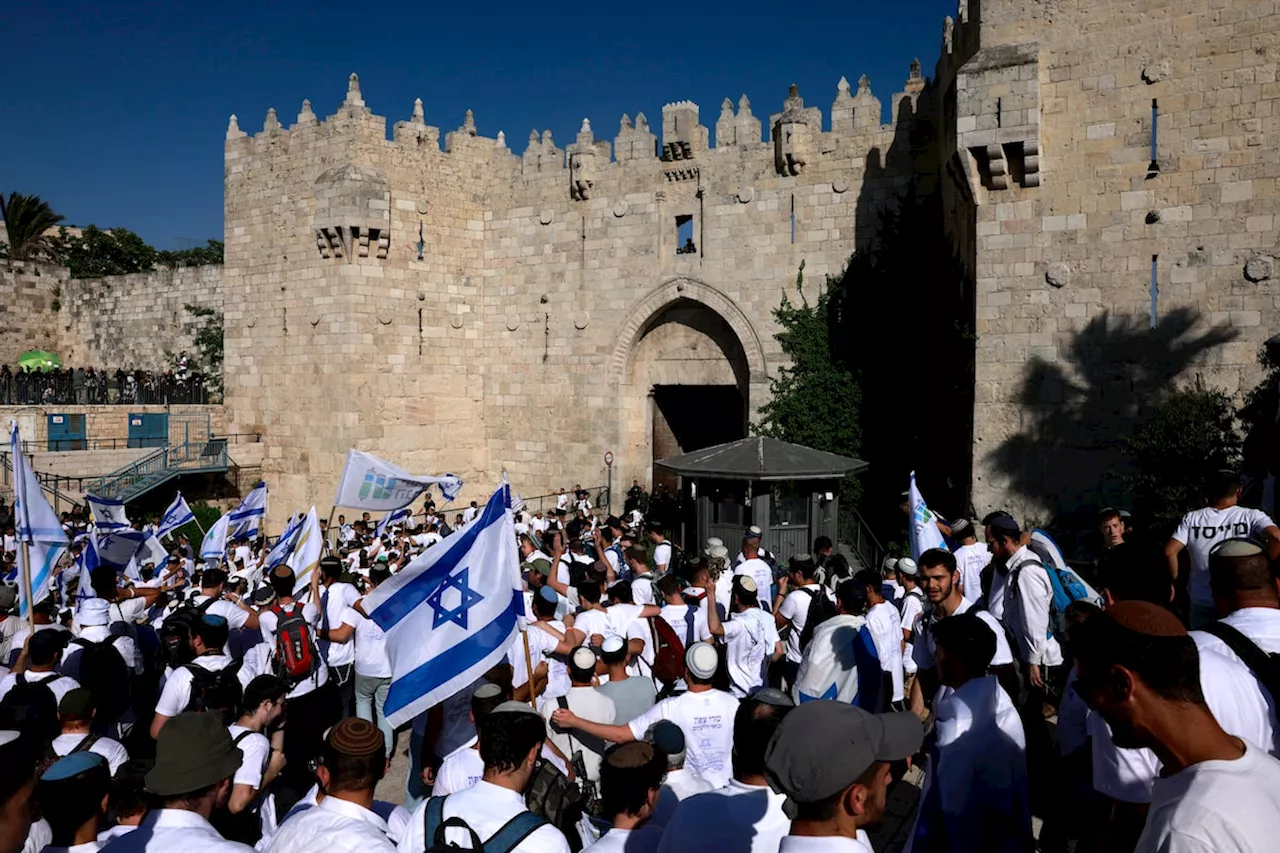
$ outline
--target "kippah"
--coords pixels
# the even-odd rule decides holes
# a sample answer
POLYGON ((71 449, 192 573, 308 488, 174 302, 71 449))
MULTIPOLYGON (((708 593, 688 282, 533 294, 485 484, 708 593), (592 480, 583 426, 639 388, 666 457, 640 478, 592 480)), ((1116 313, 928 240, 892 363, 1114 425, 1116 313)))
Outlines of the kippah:
POLYGON ((1178 618, 1168 609, 1149 602, 1135 601, 1122 601, 1106 610, 1105 614, 1115 625, 1137 633, 1155 637, 1188 637, 1187 631, 1178 618))
POLYGON ((473 693, 473 698, 480 699, 490 699, 501 695, 502 689, 499 685, 491 683, 485 683, 476 689, 473 693))
POLYGON ((376 753, 381 753, 384 749, 384 738, 381 732, 373 722, 356 717, 342 719, 329 733, 329 745, 340 754, 351 756, 364 756, 376 753))
POLYGON ((795 707, 795 702, 787 694, 778 688, 770 687, 764 687, 751 694, 748 698, 753 701, 763 704, 780 707, 795 707))
POLYGON ((618 746, 607 754, 605 760, 610 766, 621 769, 634 769, 644 767, 654 762, 657 756, 654 745, 645 741, 633 741, 618 746))
POLYGON ((539 590, 539 595, 541 598, 549 603, 556 604, 559 600, 559 595, 552 587, 543 585, 539 590))
POLYGON ((1254 540, 1245 538, 1234 538, 1222 541, 1213 547, 1209 553, 1209 557, 1222 557, 1231 558, 1257 556, 1264 553, 1264 547, 1254 540))
POLYGON ((650 727, 645 734, 644 740, 654 744, 665 753, 670 756, 684 752, 686 744, 683 730, 673 723, 667 720, 659 720, 650 727))
POLYGON ((753 578, 743 575, 735 577, 735 583, 743 590, 747 592, 754 593, 758 592, 758 587, 753 578))
POLYGON ((45 782, 58 782, 71 779, 95 767, 106 763, 106 759, 99 754, 86 750, 74 752, 58 760, 48 767, 41 776, 41 780, 45 782))
POLYGON ((206 613, 201 617, 204 623, 213 627, 223 627, 228 625, 228 622, 226 618, 217 614, 206 613))
POLYGON ((281 564, 274 569, 272 573, 272 577, 284 578, 292 576, 294 573, 292 569, 286 564, 281 564))
POLYGON ((571 657, 571 661, 574 667, 580 670, 585 670, 594 669, 596 662, 596 657, 595 652, 590 648, 585 646, 581 646, 573 650, 571 657))
POLYGON ((529 714, 542 720, 541 715, 532 707, 527 702, 523 702, 512 700, 508 700, 497 706, 490 714, 509 713, 514 713, 529 714))
POLYGON ((602 651, 612 654, 622 650, 625 645, 625 641, 620 637, 616 635, 611 634, 604 637, 601 647, 602 651))

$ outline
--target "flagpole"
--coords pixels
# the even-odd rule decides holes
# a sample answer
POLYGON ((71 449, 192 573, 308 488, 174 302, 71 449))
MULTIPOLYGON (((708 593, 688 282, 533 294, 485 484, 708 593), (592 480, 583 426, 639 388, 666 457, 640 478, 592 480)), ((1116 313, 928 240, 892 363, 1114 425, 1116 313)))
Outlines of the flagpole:
POLYGON ((536 709, 536 699, 534 687, 534 674, 532 663, 531 653, 528 635, 528 628, 527 624, 521 632, 523 643, 523 647, 526 664, 528 689, 530 705, 536 709))
MULTIPOLYGON (((34 606, 30 560, 29 545, 24 539, 21 543, 22 561, 20 580, 27 605, 27 621, 30 632, 34 635, 35 631, 34 614, 34 606)), ((528 651, 526 639, 526 652, 528 651)))

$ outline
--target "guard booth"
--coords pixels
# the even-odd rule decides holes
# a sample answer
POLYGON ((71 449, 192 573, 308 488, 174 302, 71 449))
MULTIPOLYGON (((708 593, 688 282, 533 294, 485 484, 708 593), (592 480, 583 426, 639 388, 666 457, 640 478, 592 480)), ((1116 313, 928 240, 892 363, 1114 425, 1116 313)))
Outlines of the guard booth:
POLYGON ((693 518, 685 524, 681 537, 687 550, 699 554, 708 537, 722 538, 732 555, 736 555, 747 529, 753 525, 762 528, 763 546, 783 562, 796 554, 810 552, 814 538, 823 534, 836 541, 841 479, 869 467, 864 461, 770 438, 752 437, 657 461, 653 464, 679 475, 682 492, 694 508, 693 518))

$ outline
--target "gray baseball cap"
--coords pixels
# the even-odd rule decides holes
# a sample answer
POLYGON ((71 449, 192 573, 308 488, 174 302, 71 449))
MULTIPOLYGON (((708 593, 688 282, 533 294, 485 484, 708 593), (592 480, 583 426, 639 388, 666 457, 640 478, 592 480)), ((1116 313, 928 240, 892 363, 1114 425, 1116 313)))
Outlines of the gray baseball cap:
POLYGON ((918 717, 908 712, 875 715, 851 705, 831 700, 817 700, 800 705, 787 715, 771 739, 765 751, 765 775, 772 789, 787 796, 794 803, 818 802, 834 795, 851 785, 876 762, 903 760, 918 751, 923 741, 923 726, 918 717))

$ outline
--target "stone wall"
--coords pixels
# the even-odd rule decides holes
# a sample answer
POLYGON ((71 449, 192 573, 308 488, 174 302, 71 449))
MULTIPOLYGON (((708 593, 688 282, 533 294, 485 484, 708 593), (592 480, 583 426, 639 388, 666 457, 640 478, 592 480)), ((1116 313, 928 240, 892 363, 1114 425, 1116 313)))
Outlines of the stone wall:
POLYGON ((181 443, 188 436, 195 441, 210 432, 214 435, 227 435, 228 426, 224 407, 217 405, 55 405, 44 406, 0 406, 0 423, 7 424, 17 421, 23 442, 33 442, 37 449, 48 441, 48 415, 85 415, 85 438, 91 443, 124 445, 128 440, 130 414, 169 414, 170 439, 172 443, 181 443))
POLYGON ((1241 397, 1259 380, 1258 349, 1278 327, 1280 285, 1273 276, 1280 153, 1280 116, 1275 115, 1280 26, 1274 3, 1251 0, 1141 4, 1076 0, 1052 3, 971 0, 948 35, 938 77, 956 121, 944 125, 946 173, 969 190, 968 211, 976 228, 977 358, 973 500, 979 513, 1003 506, 1033 517, 1102 506, 1120 496, 1118 442, 1162 390, 1199 381, 1241 397), (1152 165, 1153 100, 1158 124, 1158 148, 1152 165))
POLYGON ((60 318, 54 307, 67 287, 69 277, 66 269, 42 264, 0 261, 0 364, 14 365, 21 354, 32 349, 41 349, 57 352, 63 340, 60 318))

